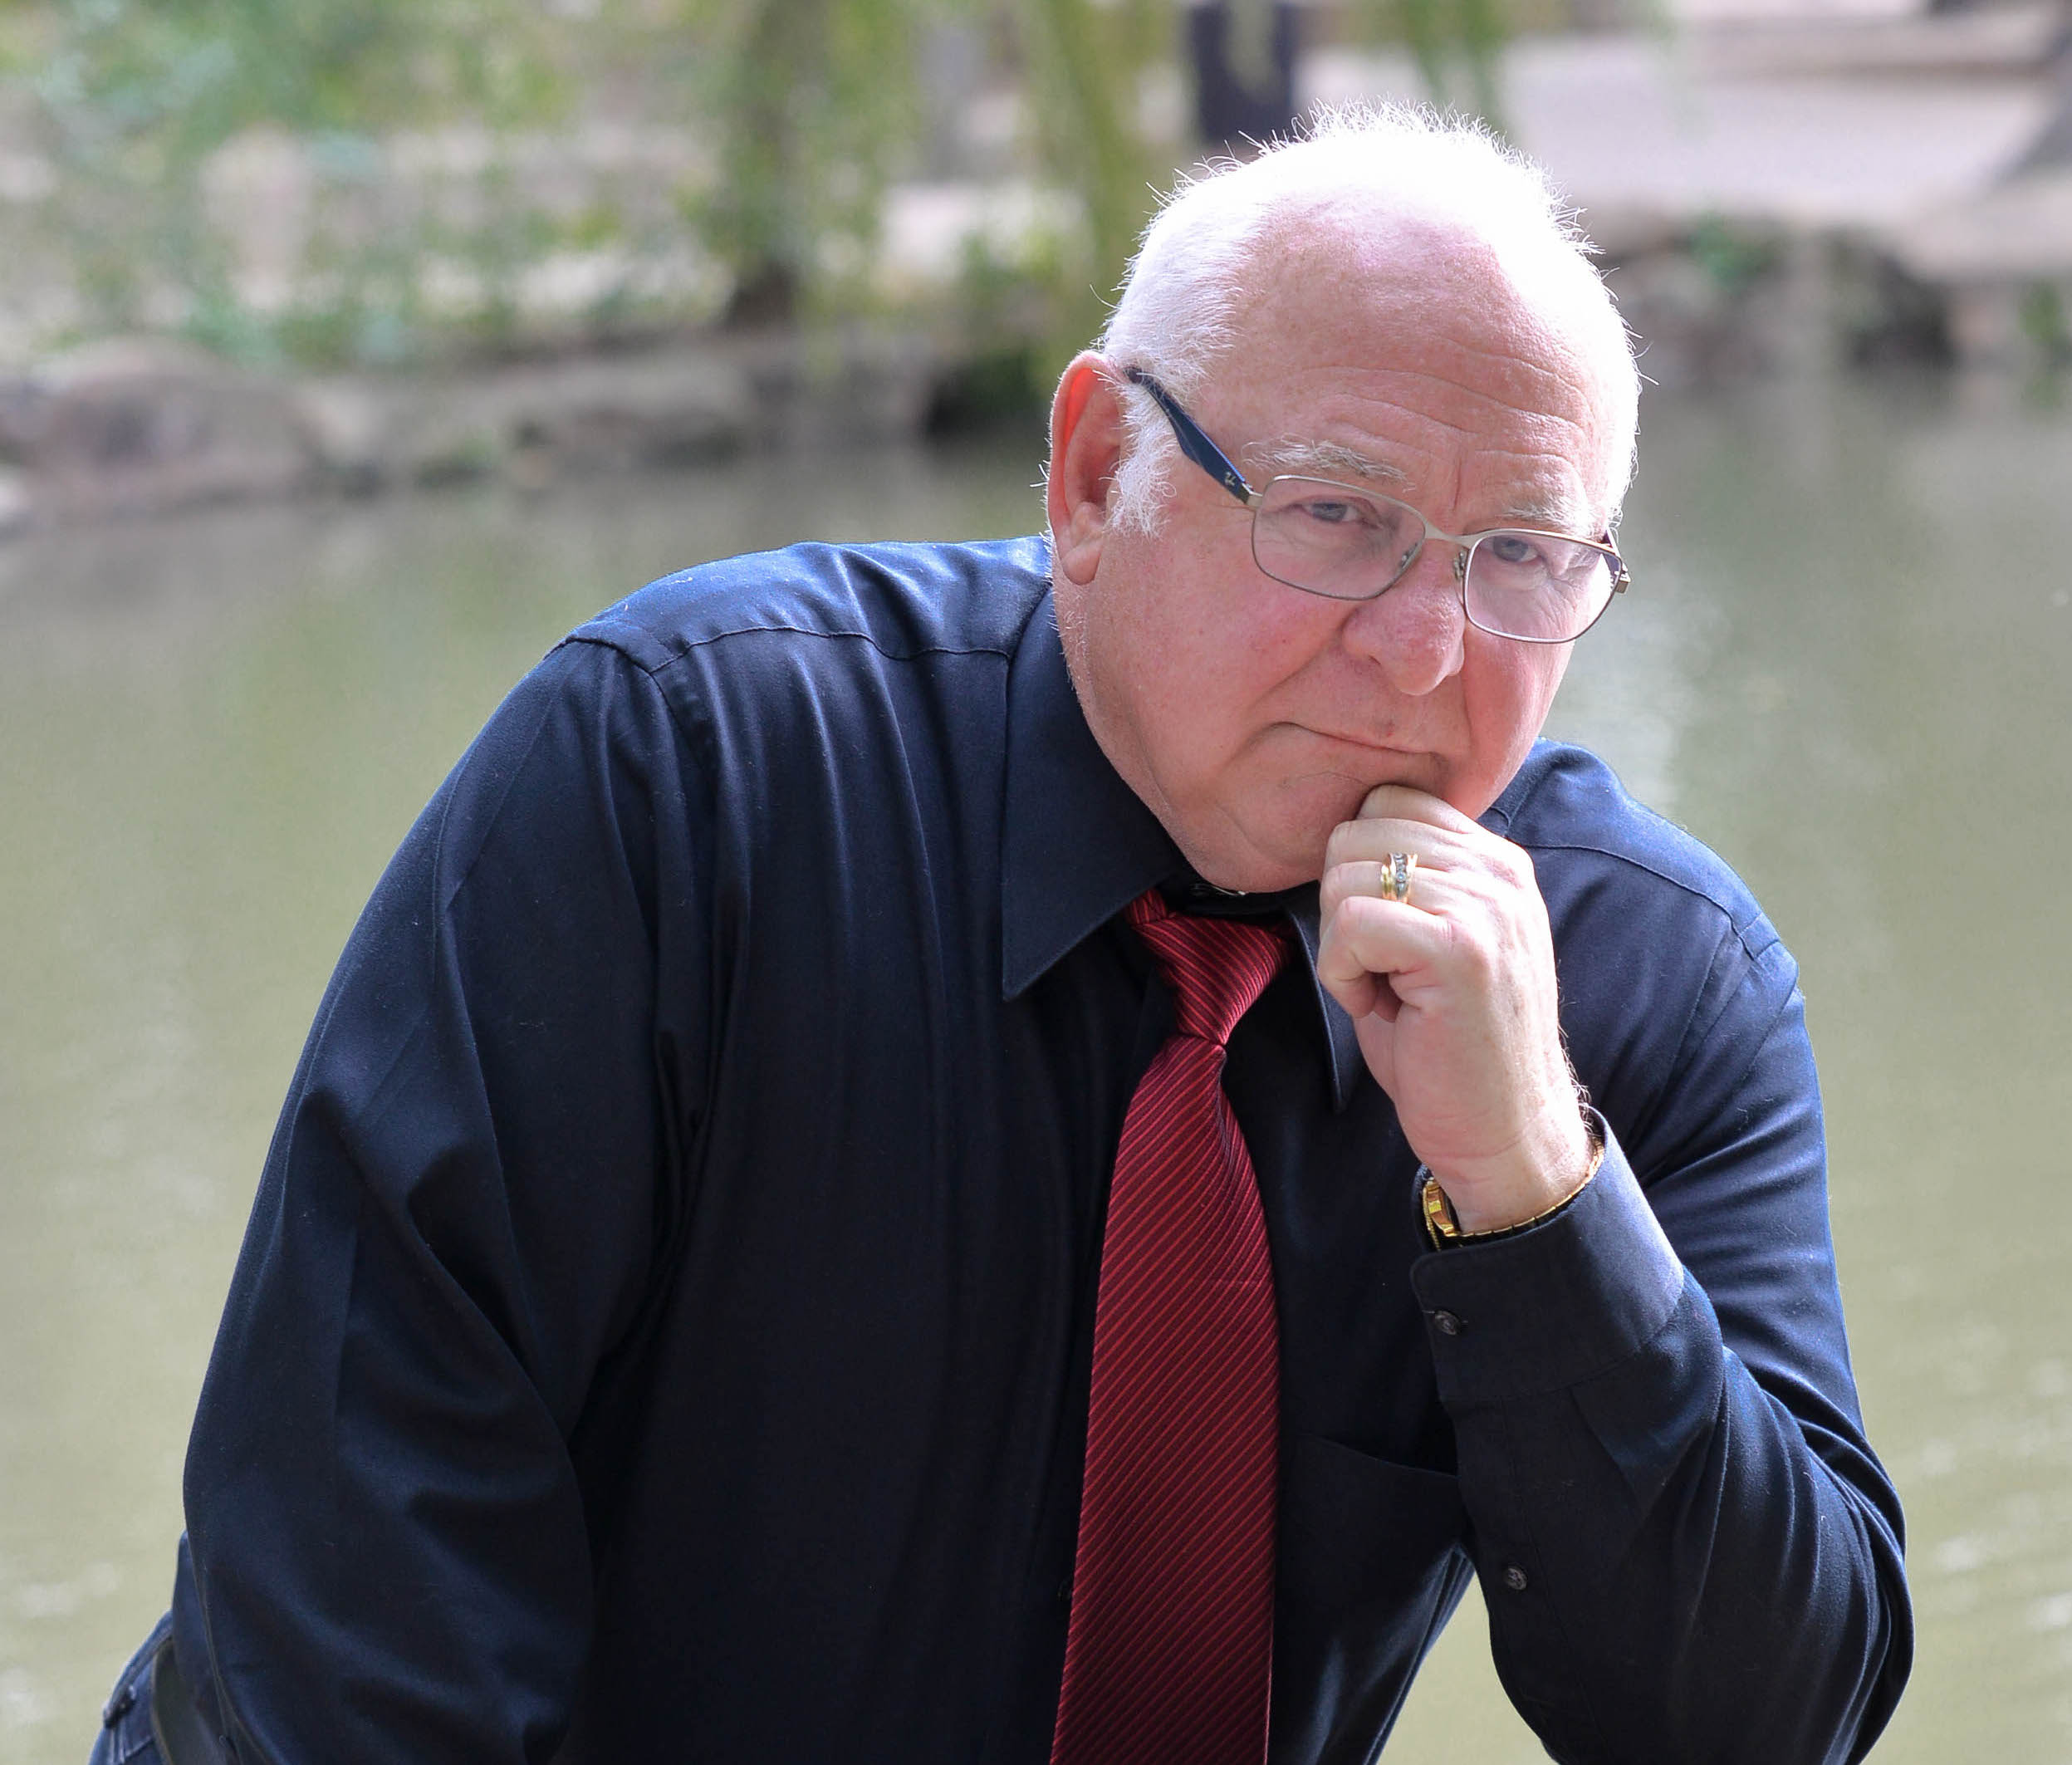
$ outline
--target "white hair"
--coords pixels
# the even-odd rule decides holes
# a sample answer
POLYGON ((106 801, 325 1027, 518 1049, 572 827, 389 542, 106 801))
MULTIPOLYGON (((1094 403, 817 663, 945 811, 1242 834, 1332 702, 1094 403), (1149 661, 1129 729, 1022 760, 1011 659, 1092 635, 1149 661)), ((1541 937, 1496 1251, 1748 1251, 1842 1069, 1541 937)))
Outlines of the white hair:
MULTIPOLYGON (((1554 322, 1594 375, 1613 482, 1604 487, 1606 520, 1613 519, 1631 477, 1639 385, 1629 334, 1588 255, 1592 248, 1541 169, 1498 141, 1481 125, 1408 106, 1359 106, 1318 111, 1296 140, 1273 144, 1249 162, 1217 161, 1182 179, 1147 228, 1097 346, 1114 365, 1147 370, 1183 404, 1199 391, 1232 341, 1261 279, 1255 267, 1291 221, 1347 212, 1422 220, 1469 233, 1489 249, 1509 281, 1554 322)), ((1165 419, 1146 392, 1124 386, 1127 440, 1116 478, 1110 520, 1142 532, 1156 531, 1176 448, 1165 419)))

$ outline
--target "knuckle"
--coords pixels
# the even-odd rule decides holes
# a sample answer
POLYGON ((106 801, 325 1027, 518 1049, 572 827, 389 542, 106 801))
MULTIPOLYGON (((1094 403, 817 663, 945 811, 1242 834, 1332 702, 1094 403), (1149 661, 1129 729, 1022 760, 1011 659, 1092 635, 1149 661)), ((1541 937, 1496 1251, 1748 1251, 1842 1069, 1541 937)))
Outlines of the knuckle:
POLYGON ((1467 975, 1479 983, 1487 983, 1501 967, 1496 941, 1490 934, 1489 928, 1477 917, 1450 919, 1447 928, 1447 944, 1451 958, 1467 975))
POLYGON ((1327 837, 1325 856, 1326 866, 1341 866, 1360 859, 1371 846, 1373 836, 1370 825, 1357 821, 1349 821, 1337 824, 1327 837))
POLYGON ((1346 927, 1348 914, 1355 910, 1355 904, 1364 896, 1357 870, 1349 864, 1340 864, 1325 873, 1320 887, 1319 909, 1322 935, 1342 934, 1346 927))
POLYGON ((1318 964, 1320 970, 1327 963, 1341 964, 1345 961, 1348 943, 1354 929, 1350 923, 1354 903, 1350 899, 1342 900, 1321 916, 1318 950, 1318 964))
POLYGON ((1508 841, 1499 842, 1496 856, 1497 865, 1503 877, 1516 888, 1536 887, 1536 874, 1531 854, 1525 848, 1508 841))
POLYGON ((1368 896, 1349 889, 1342 893, 1330 918, 1325 934, 1341 952, 1350 944, 1356 942, 1364 930, 1365 905, 1368 896))

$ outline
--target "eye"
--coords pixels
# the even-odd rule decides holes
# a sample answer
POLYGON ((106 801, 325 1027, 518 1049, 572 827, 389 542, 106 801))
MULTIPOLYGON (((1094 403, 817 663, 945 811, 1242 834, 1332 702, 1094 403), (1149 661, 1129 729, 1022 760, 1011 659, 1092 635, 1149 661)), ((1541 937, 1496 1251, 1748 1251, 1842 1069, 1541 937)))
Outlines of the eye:
POLYGON ((1483 548, 1488 552, 1494 561, 1512 567, 1523 566, 1543 561, 1540 547, 1533 538, 1522 533, 1504 532, 1491 536, 1483 542, 1483 548))
POLYGON ((1372 526, 1377 523, 1378 512, 1374 507, 1358 499, 1320 494, 1305 497, 1295 505, 1296 511, 1305 518, 1321 525, 1338 527, 1372 526))
POLYGON ((1310 487, 1291 498, 1285 512, 1317 535, 1329 532, 1338 542, 1357 542, 1394 548, 1405 523, 1405 512, 1385 499, 1369 499, 1347 488, 1321 484, 1310 487))

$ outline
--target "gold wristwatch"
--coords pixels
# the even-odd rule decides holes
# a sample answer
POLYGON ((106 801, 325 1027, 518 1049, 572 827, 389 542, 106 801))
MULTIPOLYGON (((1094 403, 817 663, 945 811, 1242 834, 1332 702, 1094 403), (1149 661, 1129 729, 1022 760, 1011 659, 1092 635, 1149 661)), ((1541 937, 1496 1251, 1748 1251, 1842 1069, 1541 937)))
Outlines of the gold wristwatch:
POLYGON ((1516 1235, 1545 1222, 1570 1205, 1587 1188, 1600 1168, 1605 1152, 1604 1133, 1594 1110, 1587 1111, 1585 1121, 1591 1140, 1591 1155, 1585 1177, 1573 1191, 1550 1207, 1527 1218, 1501 1228, 1472 1232, 1461 1228, 1449 1199, 1435 1176, 1424 1170, 1418 1189, 1418 1208, 1428 1236, 1435 1251, 1461 1244, 1492 1243, 1516 1235))

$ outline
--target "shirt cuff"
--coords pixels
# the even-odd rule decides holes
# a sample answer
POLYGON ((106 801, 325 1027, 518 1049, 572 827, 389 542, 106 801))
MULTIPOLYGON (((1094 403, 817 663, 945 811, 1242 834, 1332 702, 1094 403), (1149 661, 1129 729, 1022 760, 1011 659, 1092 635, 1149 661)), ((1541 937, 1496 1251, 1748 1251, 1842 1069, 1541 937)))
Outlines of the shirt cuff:
POLYGON ((1412 1266, 1411 1280, 1426 1319, 1441 1400, 1449 1406, 1513 1400, 1576 1385, 1618 1365, 1655 1335, 1669 1318, 1682 1292, 1686 1272, 1648 1206, 1619 1144, 1606 1129, 1604 1160, 1594 1178, 1558 1213, 1523 1232, 1485 1243, 1466 1240, 1422 1257, 1412 1266))

